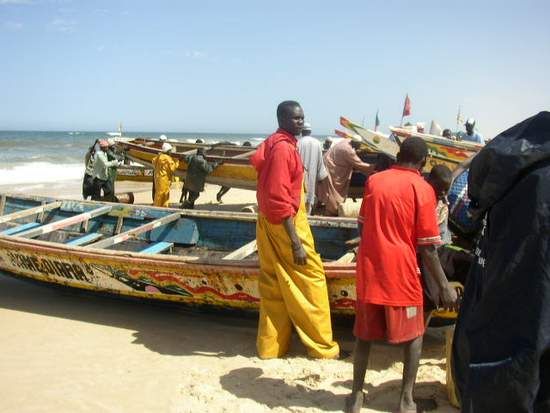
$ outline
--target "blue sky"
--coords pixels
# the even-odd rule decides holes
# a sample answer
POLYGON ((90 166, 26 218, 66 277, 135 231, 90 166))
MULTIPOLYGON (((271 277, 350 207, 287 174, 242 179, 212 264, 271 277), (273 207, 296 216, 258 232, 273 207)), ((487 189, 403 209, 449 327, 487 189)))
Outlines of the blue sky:
POLYGON ((111 130, 122 120, 126 129, 136 131, 252 132, 267 133, 275 129, 275 106, 283 99, 298 99, 317 134, 332 133, 341 114, 372 126, 377 108, 384 128, 399 121, 406 92, 412 99, 412 122, 436 120, 444 127, 456 127, 456 111, 460 104, 465 115, 477 118, 480 131, 488 137, 541 110, 550 110, 550 23, 550 4, 549 0, 487 1, 394 0, 330 1, 128 1, 0 0, 0 129, 111 130))

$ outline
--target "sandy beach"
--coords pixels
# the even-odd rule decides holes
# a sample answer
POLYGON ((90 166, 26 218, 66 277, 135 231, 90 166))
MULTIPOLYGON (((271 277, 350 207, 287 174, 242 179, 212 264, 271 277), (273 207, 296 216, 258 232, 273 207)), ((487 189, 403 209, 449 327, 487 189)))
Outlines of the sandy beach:
MULTIPOLYGON (((28 282, 0 274, 0 381, 3 391, 0 400, 0 412, 322 412, 341 411, 352 380, 352 359, 324 361, 308 359, 304 348, 295 336, 289 356, 283 359, 264 361, 257 358, 255 353, 256 317, 199 311, 71 291, 28 282)), ((401 349, 381 345, 375 347, 367 375, 365 412, 386 412, 392 410, 398 397, 402 370, 401 349)), ((448 404, 445 387, 444 328, 428 330, 418 376, 416 396, 424 400, 425 407, 437 412, 457 412, 448 404)), ((255 192, 231 189, 220 206, 214 198, 219 186, 208 185, 196 208, 236 210, 255 203, 255 192)), ((79 198, 79 182, 73 182, 54 187, 32 188, 34 194, 79 198)), ((344 351, 351 352, 353 348, 352 323, 347 322, 335 324, 335 336, 344 351)), ((150 184, 117 183, 117 192, 134 191, 137 202, 150 203, 150 184)), ((171 202, 178 202, 180 190, 175 184, 171 198, 171 202)), ((26 192, 25 188, 0 188, 2 192, 26 192)))

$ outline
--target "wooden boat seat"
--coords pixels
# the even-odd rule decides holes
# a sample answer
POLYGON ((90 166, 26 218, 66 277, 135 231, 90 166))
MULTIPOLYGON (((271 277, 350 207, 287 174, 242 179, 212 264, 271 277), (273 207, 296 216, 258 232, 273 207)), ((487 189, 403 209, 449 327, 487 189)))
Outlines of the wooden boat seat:
POLYGON ((170 242, 166 242, 162 241, 163 242, 158 242, 151 245, 139 251, 141 253, 153 254, 157 254, 163 252, 172 248, 174 244, 170 242))
POLYGON ((8 229, 1 232, 0 234, 3 235, 15 235, 21 232, 41 226, 43 224, 41 224, 37 222, 29 222, 31 223, 22 224, 8 229))
POLYGON ((100 239, 103 235, 104 234, 96 233, 89 233, 70 240, 70 241, 66 242, 67 245, 76 246, 80 246, 88 244, 96 241, 100 239))

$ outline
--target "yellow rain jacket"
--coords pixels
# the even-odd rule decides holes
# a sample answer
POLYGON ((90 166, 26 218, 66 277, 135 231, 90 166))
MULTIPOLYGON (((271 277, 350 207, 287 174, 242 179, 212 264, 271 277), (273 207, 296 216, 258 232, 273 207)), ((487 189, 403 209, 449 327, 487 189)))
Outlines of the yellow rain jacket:
POLYGON ((154 201, 155 206, 167 207, 169 202, 170 194, 170 187, 173 177, 174 171, 178 168, 179 162, 166 153, 161 153, 153 158, 152 162, 154 170, 155 194, 154 201))
POLYGON ((302 266, 294 263, 290 239, 283 225, 270 223, 265 216, 260 213, 257 222, 257 242, 260 265, 259 287, 261 299, 260 306, 260 317, 257 341, 257 350, 260 357, 264 359, 284 356, 288 349, 293 325, 311 357, 320 358, 336 358, 339 354, 339 346, 333 339, 326 279, 320 256, 315 250, 314 241, 308 221, 302 192, 301 205, 295 217, 295 228, 307 255, 307 263, 302 266))

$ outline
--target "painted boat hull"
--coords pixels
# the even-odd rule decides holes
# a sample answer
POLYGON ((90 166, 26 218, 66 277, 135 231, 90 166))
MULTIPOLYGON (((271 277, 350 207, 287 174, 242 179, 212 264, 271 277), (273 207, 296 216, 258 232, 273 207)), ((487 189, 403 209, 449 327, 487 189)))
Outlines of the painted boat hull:
POLYGON ((413 136, 422 138, 428 146, 430 156, 446 160, 455 164, 459 164, 477 153, 484 146, 478 144, 460 141, 455 141, 442 137, 426 134, 414 132, 401 128, 390 127, 390 130, 396 135, 402 138, 407 138, 413 136))
MULTIPOLYGON (((259 275, 259 265, 256 259, 239 260, 203 259, 190 261, 185 257, 86 247, 73 247, 62 243, 0 235, 0 269, 20 277, 85 290, 156 300, 182 303, 187 305, 257 311, 260 299, 257 283, 259 275)), ((353 315, 355 302, 355 265, 326 262, 325 266, 331 309, 334 314, 353 315)), ((247 237, 254 233, 255 218, 254 214, 232 213, 215 213, 204 211, 189 211, 182 214, 189 219, 199 218, 205 221, 204 228, 213 231, 212 227, 227 225, 227 234, 231 232, 230 225, 237 232, 242 232, 238 226, 238 220, 247 223, 247 237)), ((314 221, 312 229, 330 242, 335 230, 342 233, 342 240, 356 236, 355 221, 350 219, 334 218, 314 221), (315 226, 315 222, 321 223, 324 227, 315 226), (333 232, 323 235, 324 230, 333 232)), ((129 211, 126 216, 179 210, 125 205, 123 211, 129 211)), ((86 205, 117 205, 113 204, 87 202, 86 205)), ((35 197, 37 201, 51 201, 51 199, 35 197)))

